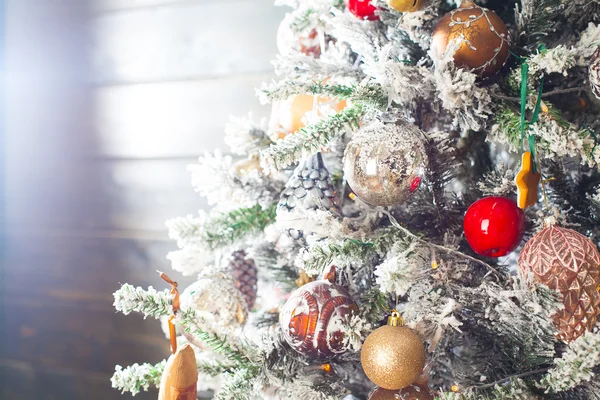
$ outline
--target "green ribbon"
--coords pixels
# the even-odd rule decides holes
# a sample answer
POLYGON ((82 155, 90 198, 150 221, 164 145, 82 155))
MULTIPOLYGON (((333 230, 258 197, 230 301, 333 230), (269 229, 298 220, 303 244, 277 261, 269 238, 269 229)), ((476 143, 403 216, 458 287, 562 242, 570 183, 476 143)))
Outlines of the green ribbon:
MULTIPOLYGON (((526 114, 528 78, 529 66, 525 60, 519 57, 522 62, 521 69, 522 82, 521 85, 521 131, 520 148, 523 153, 523 146, 526 135, 528 139, 529 149, 532 155, 532 172, 535 173, 537 172, 535 144, 535 136, 528 134, 529 128, 538 121, 541 105, 544 83, 544 77, 541 78, 538 94, 531 122, 526 122, 526 114)), ((547 48, 540 44, 539 51, 543 51, 547 48)))

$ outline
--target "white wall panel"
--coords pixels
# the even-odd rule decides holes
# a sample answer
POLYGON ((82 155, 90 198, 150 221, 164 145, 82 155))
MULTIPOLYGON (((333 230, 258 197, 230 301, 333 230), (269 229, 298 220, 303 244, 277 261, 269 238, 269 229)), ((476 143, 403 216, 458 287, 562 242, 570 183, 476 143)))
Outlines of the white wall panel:
POLYGON ((104 87, 96 90, 96 106, 95 125, 99 140, 98 154, 114 157, 140 158, 193 157, 218 147, 223 148, 224 128, 231 114, 238 116, 244 116, 251 111, 255 117, 266 117, 270 109, 259 104, 254 91, 269 76, 255 76, 247 77, 240 76, 223 80, 193 81, 104 87))
POLYGON ((93 27, 95 42, 93 49, 93 75, 96 83, 141 82, 187 79, 193 77, 220 76, 243 73, 267 72, 273 70, 270 62, 276 55, 276 31, 285 11, 282 7, 274 7, 271 0, 188 3, 179 6, 146 8, 102 15, 97 17, 93 27))

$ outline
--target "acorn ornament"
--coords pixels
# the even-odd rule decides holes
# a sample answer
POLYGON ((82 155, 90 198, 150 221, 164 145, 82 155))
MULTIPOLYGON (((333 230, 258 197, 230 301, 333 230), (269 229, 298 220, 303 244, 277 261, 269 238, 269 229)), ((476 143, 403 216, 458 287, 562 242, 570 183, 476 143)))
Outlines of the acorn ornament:
POLYGON ((388 320, 388 324, 375 330, 366 338, 361 351, 361 361, 364 372, 371 381, 381 388, 389 390, 400 390, 414 383, 420 375, 425 365, 425 348, 422 340, 413 330, 405 326, 402 318, 397 311, 393 311, 388 320))
POLYGON ((416 126, 404 121, 399 121, 392 123, 385 123, 377 120, 361 128, 355 133, 345 150, 343 172, 348 184, 354 193, 362 200, 369 204, 376 206, 391 206, 406 201, 419 187, 428 164, 423 132, 416 126))
POLYGON ((245 250, 241 250, 233 253, 231 256, 229 264, 230 269, 235 282, 235 286, 239 289, 245 300, 249 310, 253 309, 257 296, 257 292, 258 272, 254 260, 247 258, 245 250))
POLYGON ((301 240, 304 235, 303 225, 305 221, 301 219, 299 215, 293 213, 295 209, 308 210, 318 210, 329 211, 335 214, 339 211, 338 206, 337 194, 329 173, 324 164, 321 153, 317 153, 301 161, 286 184, 285 188, 281 195, 277 210, 277 217, 278 223, 293 240, 301 240))
POLYGON ((426 0, 388 0, 389 7, 393 9, 400 12, 412 12, 421 10, 424 6, 426 0))
POLYGON ((283 338, 294 350, 303 355, 314 360, 325 360, 348 351, 344 338, 344 334, 340 327, 345 319, 354 313, 358 313, 358 307, 347 290, 342 286, 333 283, 335 279, 335 269, 331 270, 323 279, 306 284, 295 291, 290 297, 281 310, 280 315, 280 322, 283 338))
POLYGON ((438 57, 442 56, 448 50, 456 50, 454 54, 454 64, 460 68, 466 68, 483 78, 493 75, 503 67, 509 56, 510 40, 507 28, 498 15, 492 11, 478 6, 471 0, 464 0, 458 8, 446 14, 439 22, 433 32, 432 45, 433 53, 438 57))
POLYGON ((558 332, 557 337, 561 340, 568 342, 576 339, 586 331, 591 331, 596 324, 600 311, 600 253, 596 245, 584 235, 572 230, 552 225, 539 232, 528 241, 521 252, 518 263, 521 273, 527 278, 532 276, 534 281, 542 283, 552 289, 560 291, 564 308, 558 311, 552 318, 558 332))

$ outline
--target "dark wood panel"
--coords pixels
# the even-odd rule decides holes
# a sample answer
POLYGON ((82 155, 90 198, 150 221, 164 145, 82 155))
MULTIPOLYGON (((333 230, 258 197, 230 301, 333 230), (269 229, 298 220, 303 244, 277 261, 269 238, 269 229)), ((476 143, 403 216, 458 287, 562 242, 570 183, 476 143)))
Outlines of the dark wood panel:
POLYGON ((109 311, 99 311, 57 306, 51 303, 24 306, 20 303, 8 300, 6 304, 6 350, 5 359, 29 362, 44 368, 60 368, 109 373, 114 370, 115 364, 128 365, 138 362, 157 362, 168 356, 168 341, 164 338, 158 322, 153 320, 141 321, 141 317, 136 315, 122 316, 109 311))
MULTIPOLYGON (((176 249, 176 244, 169 240, 166 241, 74 236, 34 236, 25 234, 8 236, 7 244, 5 279, 7 293, 23 293, 35 295, 37 299, 42 296, 67 303, 76 301, 78 306, 85 304, 106 303, 112 310, 112 293, 123 283, 127 282, 137 286, 145 287, 151 285, 159 289, 166 286, 155 270, 171 271, 170 263, 166 258, 167 252, 176 249)), ((173 272, 173 278, 178 279, 183 283, 191 280, 183 280, 173 272)))
POLYGON ((121 394, 110 386, 110 374, 94 373, 69 369, 53 368, 44 368, 34 363, 19 361, 1 361, 0 366, 0 374, 3 378, 3 383, 0 387, 0 398, 8 400, 65 400, 69 399, 102 400, 153 400, 157 398, 157 390, 153 389, 147 392, 142 392, 134 397, 128 394, 121 394))
MULTIPOLYGON (((195 193, 191 185, 190 175, 186 169, 187 165, 196 162, 194 158, 169 160, 140 160, 110 161, 78 159, 71 160, 69 171, 64 174, 38 175, 28 183, 22 181, 18 187, 13 186, 7 193, 7 217, 11 230, 45 230, 44 234, 55 235, 64 230, 100 230, 104 231, 117 230, 153 231, 153 237, 167 239, 165 224, 166 219, 178 216, 197 213, 198 209, 207 207, 206 201, 195 193), (47 200, 39 186, 55 191, 51 200, 47 200)), ((127 233, 114 232, 113 235, 127 235, 127 233)), ((99 232, 105 235, 112 234, 99 232)))

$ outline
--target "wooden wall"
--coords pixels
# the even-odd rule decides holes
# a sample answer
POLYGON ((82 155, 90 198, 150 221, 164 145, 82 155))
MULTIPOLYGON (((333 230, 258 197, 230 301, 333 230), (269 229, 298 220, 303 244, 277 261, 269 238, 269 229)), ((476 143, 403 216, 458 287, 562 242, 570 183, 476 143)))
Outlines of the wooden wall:
MULTIPOLYGON (((274 35, 285 10, 273 7, 270 0, 6 0, 6 127, 3 154, 5 180, 3 220, 7 231, 3 261, 0 375, 0 398, 9 400, 32 399, 128 399, 111 388, 109 380, 115 365, 159 361, 168 355, 168 345, 156 321, 114 313, 111 294, 123 282, 144 286, 164 287, 154 270, 171 270, 164 255, 176 246, 166 238, 164 219, 195 212, 206 204, 192 190, 185 167, 204 151, 223 146, 222 133, 229 114, 268 116, 254 96, 254 88, 271 77, 270 61, 276 52, 274 35)), ((135 396, 142 399, 156 398, 155 392, 135 396)))

